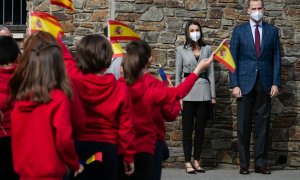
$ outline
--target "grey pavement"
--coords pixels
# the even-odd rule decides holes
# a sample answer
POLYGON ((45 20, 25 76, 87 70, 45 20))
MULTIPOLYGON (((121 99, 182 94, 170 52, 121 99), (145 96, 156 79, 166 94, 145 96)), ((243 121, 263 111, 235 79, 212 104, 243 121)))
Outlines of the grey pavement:
POLYGON ((231 170, 219 169, 207 170, 206 173, 190 174, 185 173, 185 169, 179 169, 163 168, 162 175, 162 180, 300 180, 300 170, 273 170, 271 175, 265 175, 256 173, 250 170, 251 173, 248 175, 240 175, 238 172, 239 169, 235 170, 229 169, 231 170))

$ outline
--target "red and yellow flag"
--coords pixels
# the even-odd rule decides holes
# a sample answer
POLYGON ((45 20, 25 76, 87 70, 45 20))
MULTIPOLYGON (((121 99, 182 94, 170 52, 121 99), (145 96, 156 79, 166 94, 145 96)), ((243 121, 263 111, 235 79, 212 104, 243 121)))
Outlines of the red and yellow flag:
POLYGON ((102 152, 98 152, 96 153, 86 160, 85 164, 89 164, 95 161, 103 162, 102 161, 102 152))
POLYGON ((112 41, 110 42, 113 50, 113 54, 112 58, 121 57, 125 56, 124 55, 124 51, 123 48, 122 48, 120 43, 116 41, 112 41))
POLYGON ((73 0, 51 0, 51 2, 49 3, 56 5, 61 6, 65 8, 69 9, 73 11, 74 9, 74 5, 72 1, 73 0))
POLYGON ((222 41, 222 42, 219 46, 214 52, 213 55, 214 59, 218 60, 221 63, 233 73, 234 73, 236 68, 235 63, 232 57, 230 50, 228 46, 228 42, 226 38, 225 40, 222 41))
POLYGON ((43 31, 47 32, 51 34, 56 38, 59 37, 61 37, 65 34, 61 25, 58 21, 56 17, 52 15, 45 12, 41 12, 35 11, 37 12, 30 12, 29 15, 29 33, 32 33, 38 31, 43 31))
POLYGON ((115 20, 108 20, 108 36, 111 41, 115 41, 124 40, 128 41, 129 40, 140 40, 140 36, 125 24, 115 20))

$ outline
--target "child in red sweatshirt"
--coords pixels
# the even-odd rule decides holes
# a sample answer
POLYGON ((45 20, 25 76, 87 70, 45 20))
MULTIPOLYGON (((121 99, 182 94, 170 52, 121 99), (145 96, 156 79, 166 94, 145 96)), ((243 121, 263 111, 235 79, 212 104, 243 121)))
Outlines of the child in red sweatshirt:
POLYGON ((72 93, 71 89, 62 59, 61 48, 54 38, 49 33, 43 32, 38 32, 33 34, 25 41, 24 48, 24 53, 21 57, 14 74, 10 82, 10 102, 14 102, 14 106, 11 115, 12 148, 14 168, 21 180, 61 180, 65 174, 68 167, 77 173, 83 172, 83 166, 79 164, 79 160, 75 151, 74 142, 72 135, 71 110, 70 100, 72 99, 72 93))
MULTIPOLYGON (((166 121, 170 122, 175 120, 177 116, 178 116, 181 109, 180 105, 180 101, 174 101, 176 102, 169 103, 165 103, 158 106, 154 106, 151 113, 152 115, 152 119, 155 126, 155 129, 156 139, 153 163, 153 169, 151 175, 151 180, 160 180, 161 176, 162 164, 165 159, 168 158, 168 149, 165 138, 166 134, 166 132, 165 121, 166 121)), ((145 77, 144 81, 145 85, 152 88, 156 88, 160 89, 165 90, 168 86, 165 82, 161 81, 156 77, 147 72, 144 76, 145 77)))
POLYGON ((155 125, 152 118, 152 112, 155 107, 167 103, 172 103, 184 97, 192 87, 194 83, 198 78, 200 71, 211 63, 212 59, 200 62, 194 71, 182 84, 175 88, 166 88, 164 89, 147 87, 145 81, 145 73, 147 65, 152 58, 150 46, 144 41, 133 41, 127 44, 126 51, 122 64, 124 76, 124 79, 129 89, 129 92, 133 102, 133 113, 132 118, 135 132, 136 150, 137 152, 135 156, 135 171, 131 179, 137 180, 150 178, 153 166, 153 156, 155 147, 155 143, 157 138, 155 132, 155 125))
POLYGON ((97 152, 102 152, 104 160, 100 163, 93 163, 85 166, 85 171, 74 179, 91 180, 104 179, 117 180, 118 168, 124 168, 124 167, 118 167, 118 160, 117 149, 119 144, 124 153, 124 157, 125 171, 129 176, 134 170, 133 158, 135 153, 134 142, 134 134, 131 119, 131 100, 128 94, 126 85, 117 81, 113 74, 105 74, 106 69, 110 66, 113 51, 110 44, 104 36, 98 35, 89 35, 81 39, 76 49, 76 61, 74 61, 70 53, 61 41, 60 42, 63 49, 64 59, 68 73, 79 95, 80 100, 84 105, 84 109, 87 116, 87 121, 85 130, 79 137, 76 146, 80 159, 84 160, 91 156, 97 152))
POLYGON ((7 180, 5 179, 12 180, 19 179, 13 169, 12 161, 11 144, 11 132, 10 119, 10 115, 12 108, 10 105, 9 107, 7 103, 9 92, 9 82, 15 70, 16 66, 16 62, 20 53, 20 51, 16 42, 12 37, 8 36, 0 36, 0 95, 0 149, 1 153, 0 158, 0 179, 7 180))

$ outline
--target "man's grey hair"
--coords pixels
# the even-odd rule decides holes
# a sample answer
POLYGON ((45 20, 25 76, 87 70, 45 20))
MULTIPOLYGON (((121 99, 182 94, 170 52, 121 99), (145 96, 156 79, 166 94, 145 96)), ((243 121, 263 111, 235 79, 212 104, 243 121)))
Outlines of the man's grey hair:
POLYGON ((2 30, 6 31, 10 31, 6 26, 0 25, 0 31, 4 31, 2 30))

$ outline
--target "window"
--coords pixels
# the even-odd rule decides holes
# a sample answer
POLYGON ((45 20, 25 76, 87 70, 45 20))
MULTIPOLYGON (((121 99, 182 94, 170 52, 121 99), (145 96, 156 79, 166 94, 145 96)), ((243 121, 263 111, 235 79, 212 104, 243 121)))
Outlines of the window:
POLYGON ((26 7, 26 0, 0 0, 0 8, 2 11, 0 14, 0 24, 5 26, 9 28, 13 33, 24 32, 26 31, 26 14, 27 16, 26 7))

